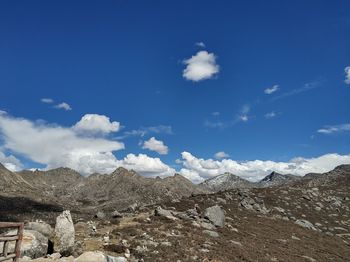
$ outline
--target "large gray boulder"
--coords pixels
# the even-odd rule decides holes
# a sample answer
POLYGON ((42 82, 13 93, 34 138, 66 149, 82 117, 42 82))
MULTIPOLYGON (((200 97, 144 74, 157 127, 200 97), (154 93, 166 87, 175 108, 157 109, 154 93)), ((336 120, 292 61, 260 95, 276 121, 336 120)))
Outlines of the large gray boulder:
MULTIPOLYGON (((26 256, 32 258, 37 258, 42 257, 46 255, 48 250, 48 238, 38 232, 33 230, 29 230, 25 229, 23 232, 23 237, 20 250, 21 252, 21 256, 26 256)), ((15 248, 15 243, 13 240, 9 245, 9 249, 7 249, 11 252, 14 252, 15 248)), ((17 234, 17 230, 12 230, 8 232, 7 231, 6 235, 15 235, 17 234)), ((1 242, 0 245, 0 250, 3 250, 3 242, 1 242)))
POLYGON ((71 216, 70 211, 66 210, 56 218, 56 222, 54 234, 54 251, 59 253, 64 256, 67 256, 72 254, 74 249, 75 235, 75 231, 73 221, 71 216))
POLYGON ((219 227, 224 227, 225 223, 225 215, 224 210, 220 207, 221 206, 215 205, 204 210, 203 216, 216 226, 219 227))
POLYGON ((40 233, 49 239, 51 239, 53 235, 54 231, 52 227, 48 224, 44 222, 29 222, 25 225, 25 229, 32 230, 36 231, 40 233))

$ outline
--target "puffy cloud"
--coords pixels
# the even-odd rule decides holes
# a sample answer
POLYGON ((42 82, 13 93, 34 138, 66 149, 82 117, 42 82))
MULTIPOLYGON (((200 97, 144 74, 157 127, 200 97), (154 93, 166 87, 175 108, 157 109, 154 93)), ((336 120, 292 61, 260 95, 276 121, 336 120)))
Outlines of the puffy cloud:
POLYGON ((185 79, 195 81, 195 82, 203 80, 212 78, 213 76, 219 72, 219 65, 216 64, 216 57, 213 53, 209 53, 206 51, 199 51, 198 53, 190 58, 185 60, 183 64, 187 65, 183 72, 183 76, 185 79))
POLYGON ((279 85, 275 85, 270 88, 266 88, 264 91, 265 94, 269 95, 279 90, 279 85))
POLYGON ((350 131, 350 123, 346 123, 346 124, 335 125, 331 126, 326 126, 322 128, 317 130, 318 133, 325 134, 331 134, 343 132, 350 131))
POLYGON ((266 119, 270 119, 275 117, 276 115, 277 114, 273 111, 268 113, 267 113, 264 115, 266 119))
POLYGON ((46 165, 47 168, 54 168, 64 166, 72 168, 84 174, 95 172, 104 172, 112 171, 117 165, 117 161, 111 152, 125 148, 122 142, 96 137, 89 137, 76 131, 75 128, 70 128, 53 125, 45 124, 41 122, 34 122, 24 119, 12 117, 6 114, 0 114, 0 133, 1 137, 4 142, 4 148, 22 156, 26 157, 35 162, 46 165))
POLYGON ((0 163, 2 163, 5 167, 11 171, 17 171, 21 170, 23 166, 21 162, 17 158, 12 155, 7 156, 2 152, 0 150, 0 163))
POLYGON ((50 98, 43 98, 40 100, 43 104, 44 103, 50 104, 54 102, 54 100, 50 98))
POLYGON ((230 156, 228 154, 223 151, 218 151, 220 152, 215 153, 214 157, 217 159, 220 159, 227 158, 230 156))
POLYGON ((67 103, 65 102, 63 102, 54 106, 56 109, 62 109, 66 111, 68 111, 72 110, 71 106, 67 103))
POLYGON ((345 82, 346 84, 350 84, 350 66, 349 66, 344 69, 345 73, 345 82))
POLYGON ((144 176, 149 177, 154 177, 159 176, 161 177, 170 176, 174 175, 176 171, 172 168, 165 164, 158 158, 152 158, 144 154, 135 155, 133 154, 129 154, 122 160, 118 161, 118 165, 130 170, 132 169, 133 170, 144 176))
POLYGON ((156 137, 151 137, 150 139, 144 142, 142 148, 157 152, 158 153, 164 155, 168 153, 168 147, 161 141, 154 138, 156 137))
POLYGON ((204 180, 224 173, 229 172, 251 181, 258 181, 273 171, 274 171, 284 174, 292 174, 301 176, 311 172, 316 172, 321 173, 326 172, 341 164, 350 164, 350 155, 328 154, 313 158, 304 158, 300 157, 292 159, 287 162, 280 162, 257 160, 240 162, 230 159, 224 159, 220 161, 218 160, 197 158, 188 152, 182 152, 182 160, 183 167, 180 171, 181 174, 195 182, 200 182, 204 180))
POLYGON ((80 121, 75 124, 73 128, 77 131, 79 132, 98 133, 102 133, 106 134, 119 131, 120 127, 120 123, 115 121, 111 122, 109 118, 103 115, 93 114, 87 114, 82 117, 80 121))

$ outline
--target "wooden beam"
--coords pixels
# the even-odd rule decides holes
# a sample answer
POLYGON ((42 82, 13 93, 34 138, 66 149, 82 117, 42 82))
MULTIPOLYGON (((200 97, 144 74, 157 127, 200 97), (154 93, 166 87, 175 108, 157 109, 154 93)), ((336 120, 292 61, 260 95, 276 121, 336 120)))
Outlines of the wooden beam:
POLYGON ((14 262, 19 262, 20 254, 20 250, 21 244, 23 237, 24 224, 22 223, 20 223, 18 230, 18 240, 16 241, 15 252, 16 256, 14 260, 14 262))
POLYGON ((9 254, 8 256, 4 257, 0 257, 0 262, 5 261, 11 259, 16 259, 16 254, 9 254))
POLYGON ((13 241, 18 240, 19 236, 17 235, 15 236, 0 236, 0 242, 9 241, 13 241))

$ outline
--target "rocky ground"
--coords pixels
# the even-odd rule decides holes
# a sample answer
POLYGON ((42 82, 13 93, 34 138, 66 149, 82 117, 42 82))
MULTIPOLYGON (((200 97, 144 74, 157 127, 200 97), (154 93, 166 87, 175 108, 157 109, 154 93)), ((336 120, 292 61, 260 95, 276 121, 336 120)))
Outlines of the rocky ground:
MULTIPOLYGON (((74 240, 66 253, 51 247, 46 247, 53 255, 49 258, 30 261, 171 261, 350 261, 350 166, 341 166, 330 172, 322 175, 311 175, 290 184, 264 188, 233 189, 211 194, 197 194, 179 199, 167 200, 157 204, 131 207, 123 210, 93 210, 86 212, 71 209, 74 225, 74 240), (58 251, 68 257, 59 259, 58 251)), ((37 219, 43 219, 52 226, 52 233, 44 233, 54 247, 61 241, 52 237, 58 229, 56 216, 62 212, 62 207, 30 202, 22 212, 16 212, 11 209, 6 199, 0 197, 0 214, 8 214, 12 218, 30 221, 37 219), (37 208, 35 213, 29 206, 37 208)), ((35 229, 40 232, 41 228, 26 225, 27 229, 35 229)), ((12 203, 18 203, 15 198, 12 203)))

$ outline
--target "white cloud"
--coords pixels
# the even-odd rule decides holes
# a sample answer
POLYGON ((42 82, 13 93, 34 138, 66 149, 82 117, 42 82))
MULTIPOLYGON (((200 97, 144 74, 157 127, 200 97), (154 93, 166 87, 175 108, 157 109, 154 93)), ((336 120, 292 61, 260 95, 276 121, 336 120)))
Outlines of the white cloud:
POLYGON ((258 160, 241 162, 230 159, 217 160, 197 158, 188 152, 182 152, 183 167, 180 171, 181 174, 195 182, 200 182, 204 180, 224 173, 229 172, 251 181, 258 181, 273 171, 274 171, 284 174, 292 174, 301 176, 311 172, 323 173, 331 170, 335 167, 341 164, 350 164, 350 155, 328 154, 313 158, 304 158, 300 157, 292 159, 287 162, 279 162, 258 160))
POLYGON ((215 116, 219 116, 220 114, 220 112, 216 111, 217 112, 212 112, 212 115, 215 116))
POLYGON ((94 172, 100 172, 105 173, 114 170, 117 165, 117 161, 112 153, 113 152, 124 148, 124 144, 120 142, 103 138, 86 136, 78 132, 73 128, 63 127, 55 125, 51 125, 40 122, 33 122, 29 120, 19 118, 15 118, 3 113, 0 117, 0 133, 1 137, 4 142, 3 148, 11 151, 16 154, 26 157, 35 162, 46 165, 47 168, 53 168, 65 166, 72 168, 84 174, 88 174, 94 172))
POLYGON ((326 134, 330 134, 343 132, 350 131, 350 123, 346 123, 346 124, 335 125, 331 126, 326 126, 322 128, 317 130, 318 133, 326 134))
POLYGON ((318 81, 314 81, 314 82, 307 83, 302 86, 302 87, 291 90, 287 92, 281 94, 272 98, 271 101, 275 101, 278 100, 292 96, 294 96, 317 88, 320 87, 320 86, 322 82, 318 81))
POLYGON ((238 116, 238 120, 245 122, 247 122, 250 118, 249 113, 251 108, 249 104, 245 104, 245 106, 244 104, 240 111, 240 115, 238 116))
POLYGON ((0 150, 0 163, 2 163, 8 170, 13 171, 17 171, 21 170, 23 166, 21 162, 17 158, 12 155, 7 156, 2 152, 0 150))
POLYGON ((196 46, 201 48, 205 48, 205 43, 203 42, 196 42, 195 44, 196 46))
POLYGON ((346 84, 350 84, 350 66, 348 66, 344 69, 345 73, 345 82, 346 84))
POLYGON ((276 113, 273 111, 268 113, 267 113, 264 115, 266 119, 270 119, 276 117, 276 113))
POLYGON ((187 65, 183 72, 183 76, 185 79, 195 81, 195 82, 203 80, 212 78, 213 76, 219 72, 219 65, 216 64, 216 57, 213 53, 209 53, 206 51, 199 51, 197 54, 188 59, 184 61, 184 64, 187 65))
POLYGON ((135 155, 133 154, 129 154, 122 160, 118 161, 118 165, 130 170, 132 169, 133 170, 144 176, 149 177, 154 177, 159 176, 161 177, 170 176, 174 175, 176 171, 172 168, 165 164, 158 158, 151 158, 144 154, 135 155))
POLYGON ((264 91, 264 93, 269 95, 279 90, 279 85, 275 85, 270 88, 266 88, 264 91))
POLYGON ((163 143, 165 142, 155 139, 155 137, 151 137, 150 139, 144 142, 142 148, 157 152, 158 153, 163 155, 168 154, 168 147, 163 143))
POLYGON ((67 103, 65 102, 63 102, 54 106, 56 109, 62 109, 66 111, 68 111, 72 110, 71 106, 67 103))
POLYGON ((50 104, 54 102, 54 100, 50 98, 43 98, 42 97, 41 102, 44 103, 50 104))
POLYGON ((223 151, 218 151, 220 152, 215 153, 214 157, 217 159, 220 159, 227 158, 230 156, 228 154, 223 151))
POLYGON ((82 117, 80 121, 76 123, 73 127, 75 130, 79 132, 83 132, 94 133, 94 134, 99 133, 107 134, 112 132, 116 132, 120 130, 120 123, 115 121, 111 122, 109 117, 103 116, 105 115, 93 114, 87 114, 82 117))

